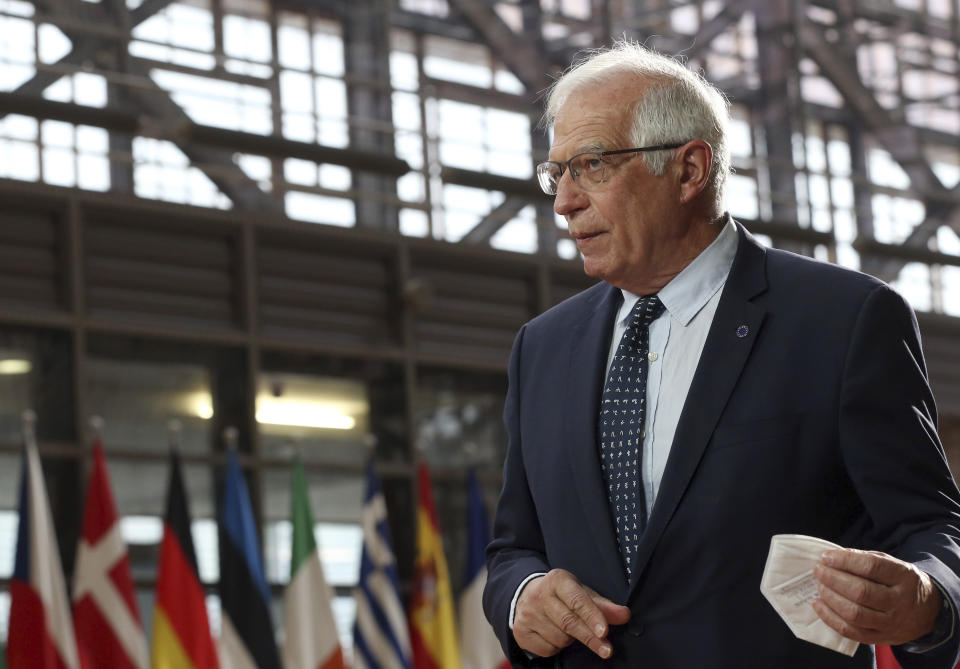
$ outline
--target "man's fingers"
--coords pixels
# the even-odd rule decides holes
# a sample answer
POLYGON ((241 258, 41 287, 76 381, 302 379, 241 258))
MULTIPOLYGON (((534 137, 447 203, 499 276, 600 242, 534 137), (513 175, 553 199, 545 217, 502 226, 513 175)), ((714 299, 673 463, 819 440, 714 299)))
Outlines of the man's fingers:
POLYGON ((571 573, 556 568, 542 577, 531 580, 523 590, 517 603, 514 624, 514 636, 521 648, 542 656, 552 655, 576 640, 582 643, 602 658, 608 658, 612 652, 611 644, 604 640, 608 630, 607 619, 592 598, 597 594, 583 586, 571 573), (546 644, 554 650, 544 653, 546 644))
POLYGON ((819 582, 853 604, 879 611, 887 611, 895 605, 897 600, 897 593, 892 587, 855 574, 818 564, 814 571, 815 575, 819 582))
POLYGON ((856 603, 829 587, 823 586, 820 592, 820 599, 827 604, 832 611, 845 621, 855 627, 869 629, 883 629, 891 623, 891 615, 886 611, 878 610, 856 603))
POLYGON ((562 647, 551 643, 535 632, 527 632, 522 635, 517 635, 515 627, 515 637, 518 643, 522 648, 535 655, 542 657, 551 657, 560 651, 562 647))
POLYGON ((932 631, 942 598, 930 577, 912 565, 887 554, 848 549, 826 551, 821 561, 814 569, 814 574, 820 584, 820 598, 814 602, 814 608, 823 621, 846 637, 860 642, 896 645, 922 637, 932 631))
MULTIPOLYGON (((585 588, 594 604, 598 607, 605 619, 607 624, 618 625, 625 624, 630 620, 631 612, 628 606, 619 605, 604 597, 589 588, 585 588)), ((605 637, 605 633, 601 635, 605 637)))
MULTIPOLYGON (((583 628, 589 636, 604 637, 607 632, 607 622, 603 613, 595 603, 591 594, 597 594, 577 581, 565 581, 558 585, 556 592, 557 596, 569 611, 573 612, 578 620, 582 622, 583 628)), ((585 643, 587 642, 577 634, 571 635, 585 643)))
POLYGON ((828 567, 860 576, 871 581, 887 585, 895 585, 905 578, 909 569, 908 565, 897 559, 883 553, 853 549, 836 549, 826 551, 821 558, 821 562, 828 567))
POLYGON ((844 637, 858 642, 870 644, 883 642, 882 636, 873 630, 856 626, 845 620, 836 612, 830 607, 824 599, 818 599, 813 601, 813 607, 817 614, 827 625, 835 630, 844 637))

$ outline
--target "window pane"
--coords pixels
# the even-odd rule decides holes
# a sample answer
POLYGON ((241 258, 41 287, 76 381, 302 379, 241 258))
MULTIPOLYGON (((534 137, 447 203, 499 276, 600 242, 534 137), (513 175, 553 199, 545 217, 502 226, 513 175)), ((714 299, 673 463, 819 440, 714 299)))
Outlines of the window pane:
POLYGON ((257 419, 264 449, 275 453, 290 454, 299 449, 305 460, 317 460, 361 463, 365 458, 366 437, 369 432, 369 418, 370 408, 366 388, 362 382, 350 379, 283 373, 261 374, 257 395, 257 419))
MULTIPOLYGON (((17 347, 4 347, 0 344, 0 440, 7 443, 19 443, 21 438, 22 414, 26 409, 31 408, 30 389, 33 365, 32 356, 26 351, 17 347)), ((0 486, 3 491, 8 489, 4 486, 0 486)), ((18 467, 13 467, 13 471, 18 471, 18 467)), ((0 468, 1 472, 7 468, 0 468)))
MULTIPOLYGON (((15 558, 18 523, 18 511, 5 509, 0 511, 0 578, 10 578, 13 572, 15 558)), ((18 482, 12 486, 15 491, 18 489, 18 482)), ((6 455, 0 462, 7 460, 6 455)), ((19 466, 13 469, 18 470, 19 466)), ((4 626, 0 622, 0 627, 4 626)))
POLYGON ((420 372, 415 400, 415 439, 425 450, 427 459, 434 465, 462 467, 465 461, 474 464, 487 464, 498 467, 502 463, 506 447, 502 418, 506 379, 503 375, 463 372, 435 369, 425 369, 420 372))
POLYGON ((186 452, 207 452, 211 441, 210 420, 214 413, 209 372, 206 368, 194 365, 171 363, 157 363, 91 358, 88 362, 86 395, 88 410, 93 414, 101 416, 105 421, 103 436, 105 449, 117 448, 167 452, 170 440, 167 429, 168 419, 175 418, 181 422, 180 448, 186 452))

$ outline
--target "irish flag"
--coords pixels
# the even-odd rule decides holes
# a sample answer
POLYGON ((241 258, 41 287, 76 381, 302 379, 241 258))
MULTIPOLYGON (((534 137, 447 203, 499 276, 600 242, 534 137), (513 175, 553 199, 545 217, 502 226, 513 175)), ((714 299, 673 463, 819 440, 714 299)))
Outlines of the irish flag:
POLYGON ((292 514, 293 538, 290 582, 284 594, 284 614, 286 633, 283 656, 286 669, 344 669, 345 665, 331 608, 332 593, 325 580, 318 550, 313 533, 313 522, 304 470, 298 458, 292 471, 292 514))
POLYGON ((206 609, 204 592, 199 577, 196 558, 191 534, 188 504, 184 488, 179 457, 174 450, 170 457, 170 475, 156 589, 153 632, 152 669, 219 669, 217 652, 212 638, 206 609))
POLYGON ((410 612, 411 637, 414 669, 460 669, 461 663, 454 612, 454 604, 447 566, 433 500, 430 477, 426 464, 420 463, 418 474, 419 500, 417 519, 418 524, 414 582, 410 612))

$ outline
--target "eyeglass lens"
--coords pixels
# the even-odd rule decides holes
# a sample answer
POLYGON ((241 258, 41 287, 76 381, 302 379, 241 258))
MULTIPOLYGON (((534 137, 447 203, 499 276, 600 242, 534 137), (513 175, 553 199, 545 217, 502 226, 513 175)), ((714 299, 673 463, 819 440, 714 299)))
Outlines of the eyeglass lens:
POLYGON ((571 171, 571 175, 581 186, 594 185, 602 182, 604 175, 604 162, 602 156, 598 153, 585 153, 574 156, 568 163, 545 162, 538 165, 537 172, 538 180, 543 190, 548 194, 555 195, 561 178, 568 167, 571 171))

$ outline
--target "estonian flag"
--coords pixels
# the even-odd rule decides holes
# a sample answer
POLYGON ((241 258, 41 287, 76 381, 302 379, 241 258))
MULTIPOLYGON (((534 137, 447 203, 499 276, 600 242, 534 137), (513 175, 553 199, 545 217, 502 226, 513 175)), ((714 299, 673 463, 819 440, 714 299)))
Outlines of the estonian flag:
POLYGON ((269 610, 270 597, 263 571, 253 514, 247 487, 233 448, 228 453, 224 495, 219 525, 220 567, 220 593, 223 613, 221 626, 220 655, 222 669, 280 669, 280 662, 269 610))

